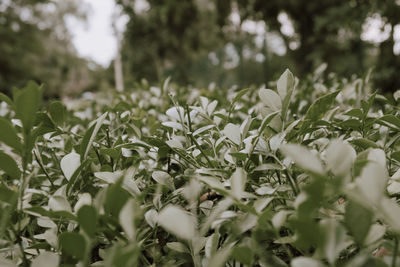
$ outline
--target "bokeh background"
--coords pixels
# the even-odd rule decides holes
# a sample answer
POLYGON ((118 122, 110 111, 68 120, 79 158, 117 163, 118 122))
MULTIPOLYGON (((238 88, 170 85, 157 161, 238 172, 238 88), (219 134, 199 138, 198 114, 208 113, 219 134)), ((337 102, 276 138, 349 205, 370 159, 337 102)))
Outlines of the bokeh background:
POLYGON ((46 85, 46 98, 57 98, 69 95, 78 95, 85 91, 108 90, 131 87, 144 79, 151 84, 157 84, 167 76, 171 76, 173 81, 181 85, 192 85, 198 87, 206 87, 211 83, 222 88, 234 86, 244 87, 262 84, 275 79, 288 66, 297 77, 304 77, 319 67, 326 68, 325 74, 351 79, 354 75, 363 76, 372 68, 372 78, 375 88, 385 92, 393 92, 400 88, 400 0, 328 0, 320 1, 298 0, 120 0, 0 0, 0 91, 9 94, 14 86, 21 87, 30 79, 46 85))

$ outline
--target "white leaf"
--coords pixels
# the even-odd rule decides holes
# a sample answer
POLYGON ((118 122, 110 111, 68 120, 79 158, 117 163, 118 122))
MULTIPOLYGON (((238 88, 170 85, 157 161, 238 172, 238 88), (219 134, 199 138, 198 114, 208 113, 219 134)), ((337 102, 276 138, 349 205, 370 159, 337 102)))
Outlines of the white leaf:
POLYGON ((41 252, 39 256, 34 259, 31 264, 31 267, 55 267, 59 266, 59 256, 58 254, 46 251, 42 252, 41 252))
POLYGON ((193 132, 193 136, 195 136, 199 134, 215 127, 215 125, 207 125, 198 129, 193 132))
POLYGON ((384 169, 382 165, 372 162, 367 164, 363 169, 359 178, 357 178, 355 182, 363 197, 370 201, 371 204, 376 205, 379 203, 384 194, 385 189, 387 184, 387 176, 386 169, 384 169))
POLYGON ((154 228, 157 222, 158 213, 157 212, 155 209, 150 209, 152 210, 148 210, 145 214, 145 219, 148 224, 153 228, 154 228))
POLYGON ((373 224, 370 228, 370 229, 364 241, 365 245, 369 245, 376 242, 377 241, 383 237, 386 231, 386 227, 380 224, 373 224))
POLYGON ((216 178, 208 176, 201 176, 197 178, 199 179, 198 180, 202 182, 207 184, 208 185, 213 189, 221 190, 225 190, 225 189, 222 183, 216 178))
POLYGON ((123 172, 121 171, 117 171, 113 172, 95 172, 94 175, 97 178, 107 183, 112 184, 116 182, 123 174, 123 172))
POLYGON ((177 139, 170 139, 172 140, 167 140, 166 143, 169 147, 173 148, 184 149, 184 148, 181 142, 177 139))
POLYGON ((241 134, 240 127, 231 123, 228 123, 225 127, 223 131, 222 131, 224 135, 228 137, 232 142, 238 145, 240 145, 241 141, 241 134))
POLYGON ((181 208, 177 206, 172 205, 168 205, 159 213, 157 221, 159 225, 160 225, 168 231, 175 235, 179 238, 190 240, 196 236, 196 227, 197 227, 195 218, 190 214, 181 208))
POLYGON ((152 174, 152 178, 158 183, 166 186, 172 190, 174 190, 174 185, 172 179, 172 178, 167 172, 161 171, 154 171, 152 174))
POLYGON ((214 111, 218 103, 218 101, 217 100, 213 100, 207 107, 207 111, 208 115, 212 115, 212 114, 214 111))
POLYGON ((259 96, 263 103, 269 108, 273 111, 277 111, 281 109, 282 107, 282 101, 278 94, 272 90, 270 89, 266 89, 262 88, 259 92, 259 96))
POLYGON ((107 183, 112 184, 114 183, 123 176, 123 180, 122 187, 126 190, 132 195, 136 195, 141 193, 135 181, 133 180, 133 176, 136 171, 135 167, 130 167, 125 171, 125 175, 122 171, 108 172, 95 172, 94 175, 97 178, 107 183))
POLYGON ((185 185, 182 192, 183 196, 191 203, 197 200, 198 197, 203 187, 203 186, 199 181, 195 179, 191 179, 189 183, 185 185))
POLYGON ((387 192, 388 190, 389 195, 398 194, 400 191, 400 182, 396 181, 392 181, 392 182, 387 188, 387 192))
POLYGON ((400 167, 391 177, 392 180, 400 180, 400 167))
POLYGON ((285 135, 284 133, 280 133, 270 138, 269 143, 270 147, 272 151, 277 151, 280 147, 285 137, 285 135))
POLYGON ((382 219, 394 230, 398 233, 400 232, 400 208, 398 204, 394 201, 388 198, 385 197, 381 199, 380 207, 378 210, 382 215, 382 219))
POLYGON ((50 218, 46 217, 40 217, 38 218, 37 219, 37 223, 40 227, 47 228, 56 228, 57 226, 50 218))
POLYGON ((207 266, 210 267, 220 267, 225 266, 225 262, 226 262, 232 250, 232 247, 226 247, 222 249, 219 249, 211 258, 207 266))
POLYGON ((386 157, 385 152, 381 149, 371 149, 368 154, 367 160, 373 161, 379 164, 383 167, 386 168, 386 157))
POLYGON ((356 153, 353 147, 347 143, 337 139, 332 141, 331 141, 326 151, 326 156, 327 168, 332 171, 336 175, 344 175, 349 173, 352 167, 356 157, 356 153))
POLYGON ((137 170, 135 167, 131 166, 126 170, 124 175, 122 187, 134 196, 140 194, 140 191, 135 180, 134 179, 134 175, 135 175, 137 170))
POLYGON ((101 115, 97 120, 96 118, 96 124, 94 129, 92 133, 86 148, 85 151, 83 159, 84 158, 85 160, 90 150, 92 144, 106 117, 108 113, 106 111, 105 113, 101 115))
POLYGON ((323 174, 324 172, 323 166, 319 158, 316 156, 309 150, 303 146, 296 144, 284 144, 283 146, 282 144, 280 149, 286 156, 290 158, 298 165, 302 168, 319 174, 323 174))
POLYGON ((278 93, 281 99, 284 100, 286 97, 288 93, 288 88, 291 89, 290 86, 291 88, 294 84, 294 79, 293 74, 289 71, 291 70, 286 69, 285 71, 280 77, 277 83, 277 87, 278 93))
MULTIPOLYGON (((52 228, 45 231, 45 232, 41 234, 35 235, 34 236, 35 239, 44 240, 50 245, 55 248, 57 248, 58 244, 57 228, 52 228)), ((1 264, 0 266, 2 266, 1 264)))
POLYGON ((275 229, 279 229, 283 226, 285 222, 287 217, 291 212, 286 210, 281 210, 275 214, 271 220, 272 224, 273 225, 275 229))
POLYGON ((233 174, 230 179, 231 185, 232 195, 236 198, 240 200, 242 197, 244 191, 247 178, 247 175, 243 168, 237 168, 235 172, 233 174))
POLYGON ((74 212, 78 212, 81 207, 85 205, 91 205, 92 203, 92 198, 90 194, 88 193, 84 193, 80 195, 79 196, 78 201, 76 203, 74 207, 74 212))
POLYGON ((254 203, 254 209, 258 212, 256 213, 261 213, 263 209, 269 205, 274 198, 273 197, 269 197, 267 198, 263 198, 257 199, 254 203))
POLYGON ((275 193, 276 189, 277 188, 273 188, 269 186, 262 186, 256 189, 256 193, 259 195, 270 195, 275 193))
POLYGON ((176 107, 169 108, 166 112, 166 113, 168 116, 176 121, 180 121, 184 119, 184 108, 180 106, 176 107))
POLYGON ((54 211, 66 211, 71 212, 71 207, 69 203, 64 197, 60 196, 51 196, 48 203, 49 208, 54 211))
POLYGON ((17 267, 19 266, 12 261, 7 259, 6 259, 2 257, 0 257, 0 266, 5 267, 17 267))
POLYGON ((170 242, 166 244, 167 247, 175 251, 183 253, 187 253, 190 254, 190 252, 188 248, 183 244, 179 242, 170 242))
POLYGON ((133 239, 135 235, 134 218, 135 201, 134 199, 130 199, 123 207, 120 212, 119 215, 119 221, 124 231, 129 238, 129 239, 133 239))
POLYGON ((243 122, 240 127, 241 135, 243 137, 245 137, 246 136, 249 129, 252 121, 251 116, 247 116, 247 117, 243 122))
POLYGON ((312 258, 306 257, 301 256, 301 257, 294 258, 291 262, 290 266, 293 267, 320 267, 324 266, 322 263, 317 260, 312 258))
POLYGON ((324 241, 322 247, 321 245, 321 250, 324 252, 325 256, 330 264, 333 265, 333 264, 339 255, 343 247, 343 243, 345 242, 346 236, 346 229, 336 220, 331 218, 329 219, 324 219, 319 222, 319 225, 322 230, 323 234, 323 239, 324 241))
POLYGON ((60 163, 61 169, 65 176, 67 180, 71 180, 70 179, 74 173, 79 167, 81 164, 80 159, 80 155, 73 151, 73 152, 70 153, 66 155, 62 158, 60 163))
POLYGON ((181 124, 177 122, 169 121, 167 122, 162 122, 162 125, 178 130, 183 131, 183 128, 181 124))
POLYGON ((206 201, 200 203, 199 207, 202 212, 207 216, 209 216, 210 213, 214 203, 210 200, 206 200, 206 201))

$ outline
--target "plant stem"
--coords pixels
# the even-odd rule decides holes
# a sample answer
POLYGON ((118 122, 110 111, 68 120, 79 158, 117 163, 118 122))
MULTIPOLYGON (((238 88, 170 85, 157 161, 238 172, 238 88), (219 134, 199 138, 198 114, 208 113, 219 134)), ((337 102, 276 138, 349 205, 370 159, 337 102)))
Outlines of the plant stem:
POLYGON ((213 164, 209 158, 205 153, 194 137, 193 136, 191 131, 189 134, 188 134, 190 138, 195 145, 199 150, 201 153, 205 158, 211 167, 215 168, 214 164, 213 164))
POLYGON ((396 266, 396 262, 398 253, 399 240, 398 240, 397 236, 395 236, 394 241, 395 242, 394 245, 394 249, 393 253, 392 262, 391 266, 394 267, 396 266))

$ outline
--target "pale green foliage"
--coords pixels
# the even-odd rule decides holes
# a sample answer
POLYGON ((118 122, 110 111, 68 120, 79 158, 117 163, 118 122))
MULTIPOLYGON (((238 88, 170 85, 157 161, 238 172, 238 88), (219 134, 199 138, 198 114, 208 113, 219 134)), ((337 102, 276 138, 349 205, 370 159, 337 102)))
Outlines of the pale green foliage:
MULTIPOLYGON (((310 91, 308 84, 297 83, 290 72, 286 71, 278 81, 277 90, 253 88, 240 91, 232 89, 222 93, 218 88, 207 92, 195 89, 188 90, 165 83, 161 88, 141 84, 134 90, 118 93, 97 94, 91 99, 70 102, 51 104, 49 111, 38 106, 16 110, 15 101, 9 100, 1 122, 6 128, 0 134, 0 201, 1 211, 0 238, 5 249, 0 250, 0 256, 5 266, 54 265, 135 266, 232 266, 240 264, 247 266, 383 266, 397 261, 397 240, 400 233, 400 207, 397 202, 400 190, 400 160, 397 121, 400 117, 396 105, 381 96, 347 91, 355 85, 329 80, 330 88, 310 91), (392 253, 382 258, 375 257, 373 253, 383 247, 392 253)), ((30 102, 25 98, 40 89, 31 84, 19 95, 21 103, 30 102)))

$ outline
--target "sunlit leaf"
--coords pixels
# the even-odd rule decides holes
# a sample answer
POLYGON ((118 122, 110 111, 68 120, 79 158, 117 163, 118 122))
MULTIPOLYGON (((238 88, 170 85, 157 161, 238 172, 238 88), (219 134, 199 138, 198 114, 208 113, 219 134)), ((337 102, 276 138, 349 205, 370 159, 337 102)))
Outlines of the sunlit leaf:
POLYGON ((284 154, 290 158, 303 169, 311 171, 315 173, 322 174, 323 174, 324 170, 321 160, 316 156, 309 150, 303 146, 296 144, 283 144, 280 149, 284 154))
POLYGON ((225 127, 223 131, 224 135, 228 137, 231 141, 237 145, 240 145, 241 141, 241 134, 240 127, 234 124, 230 123, 228 123, 225 127))
POLYGON ((75 171, 78 169, 81 164, 81 159, 80 155, 74 152, 71 152, 63 157, 60 162, 61 169, 63 172, 67 180, 70 180, 75 171))
POLYGON ((185 211, 181 208, 177 206, 172 205, 168 205, 168 206, 162 209, 158 216, 157 222, 160 225, 169 232, 170 232, 176 236, 183 239, 190 240, 195 237, 197 224, 195 219, 192 215, 185 211))

